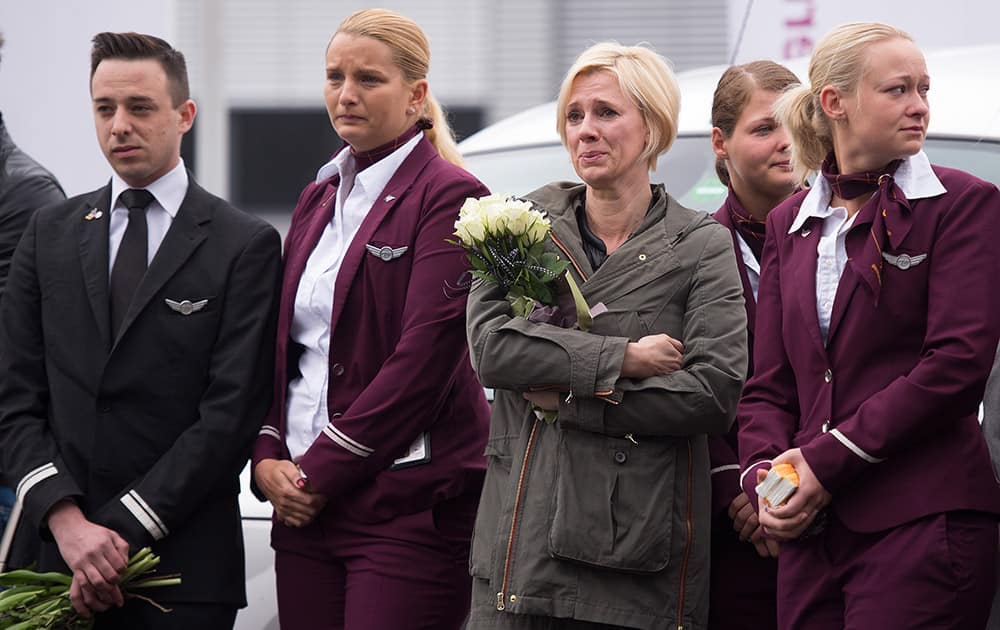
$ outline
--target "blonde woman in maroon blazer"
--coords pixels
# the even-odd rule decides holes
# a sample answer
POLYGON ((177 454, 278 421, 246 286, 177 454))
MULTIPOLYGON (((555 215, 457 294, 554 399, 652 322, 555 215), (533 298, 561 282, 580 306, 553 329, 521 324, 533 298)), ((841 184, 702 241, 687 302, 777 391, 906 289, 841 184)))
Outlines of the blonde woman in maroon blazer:
POLYGON ((275 507, 273 531, 280 622, 283 629, 458 629, 469 607, 468 545, 485 469, 484 456, 489 408, 469 363, 465 338, 466 264, 462 250, 446 242, 465 197, 489 194, 486 188, 463 169, 444 117, 427 89, 429 46, 420 28, 410 20, 387 10, 363 10, 346 18, 326 49, 326 103, 334 128, 347 144, 302 192, 287 236, 277 349, 275 404, 257 440, 253 460, 255 486, 275 507))
POLYGON ((855 23, 838 27, 819 43, 809 65, 810 86, 791 89, 778 102, 777 115, 791 133, 795 168, 821 170, 811 189, 794 195, 769 214, 756 313, 755 373, 745 390, 738 412, 744 489, 760 509, 760 524, 780 543, 777 617, 781 628, 983 628, 995 583, 996 526, 1000 495, 976 416, 1000 333, 1000 256, 1000 193, 995 186, 963 172, 931 165, 922 150, 930 112, 928 93, 931 83, 921 52, 906 33, 879 23, 855 23), (782 507, 766 508, 754 494, 754 484, 776 463, 793 463, 801 480, 797 493, 782 507))

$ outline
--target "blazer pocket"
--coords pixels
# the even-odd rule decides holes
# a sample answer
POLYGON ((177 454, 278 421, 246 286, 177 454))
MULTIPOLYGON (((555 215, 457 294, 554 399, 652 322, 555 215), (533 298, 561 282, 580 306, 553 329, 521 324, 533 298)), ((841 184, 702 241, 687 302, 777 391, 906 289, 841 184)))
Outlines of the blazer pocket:
POLYGON ((673 443, 647 440, 637 447, 630 440, 564 430, 560 438, 548 544, 552 557, 593 566, 627 572, 650 573, 661 571, 669 564, 676 460, 673 443))

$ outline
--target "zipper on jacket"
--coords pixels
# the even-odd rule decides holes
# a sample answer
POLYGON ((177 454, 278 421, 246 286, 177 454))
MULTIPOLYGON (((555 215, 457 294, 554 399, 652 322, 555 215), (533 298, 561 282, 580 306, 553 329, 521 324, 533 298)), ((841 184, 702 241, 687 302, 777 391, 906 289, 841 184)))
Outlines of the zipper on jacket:
POLYGON ((687 463, 687 481, 686 514, 685 522, 686 528, 686 538, 685 549, 682 561, 679 585, 677 630, 684 630, 684 621, 683 612, 684 608, 686 575, 692 546, 692 534, 693 530, 692 517, 693 472, 692 451, 690 440, 687 440, 687 447, 688 454, 687 463))
POLYGON ((496 607, 498 611, 505 611, 505 597, 508 584, 512 551, 517 527, 521 501, 531 453, 536 436, 539 420, 535 419, 526 446, 519 477, 512 513, 512 517, 504 565, 504 572, 500 590, 497 594, 497 600, 496 607))

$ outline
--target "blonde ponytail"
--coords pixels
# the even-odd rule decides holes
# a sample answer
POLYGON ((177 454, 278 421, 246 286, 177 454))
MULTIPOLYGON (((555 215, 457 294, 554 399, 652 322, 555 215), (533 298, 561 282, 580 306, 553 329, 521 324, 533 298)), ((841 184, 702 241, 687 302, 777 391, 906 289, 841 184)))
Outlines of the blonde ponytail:
POLYGON ((800 185, 804 184, 811 173, 819 169, 825 157, 833 148, 828 120, 819 104, 819 96, 808 86, 793 86, 786 90, 776 101, 774 107, 775 117, 788 132, 791 139, 791 159, 795 176, 800 185))
POLYGON ((443 109, 428 88, 423 109, 425 118, 431 121, 432 127, 424 131, 427 138, 436 149, 442 158, 458 166, 464 166, 464 162, 461 154, 458 149, 453 132, 448 122, 447 117, 443 109))

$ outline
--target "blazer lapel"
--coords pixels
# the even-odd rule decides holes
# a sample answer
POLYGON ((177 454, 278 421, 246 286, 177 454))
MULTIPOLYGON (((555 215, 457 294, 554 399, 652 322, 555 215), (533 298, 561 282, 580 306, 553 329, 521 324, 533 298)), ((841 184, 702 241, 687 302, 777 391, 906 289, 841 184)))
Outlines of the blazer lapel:
POLYGON ((187 194, 139 286, 115 340, 116 345, 124 333, 159 290, 180 268, 206 237, 203 225, 211 220, 211 210, 212 198, 198 186, 189 173, 189 182, 187 194))
POLYGON ((79 243, 80 255, 84 281, 90 304, 99 333, 107 348, 111 346, 109 299, 109 242, 110 202, 111 189, 110 184, 96 192, 86 200, 88 205, 80 210, 79 243))
POLYGON ((827 345, 830 346, 837 330, 847 310, 848 306, 860 283, 860 279, 851 266, 847 265, 842 275, 836 291, 831 317, 830 325, 827 337, 827 345))
POLYGON ((334 176, 327 184, 318 189, 319 195, 315 194, 303 207, 303 211, 312 213, 302 217, 300 227, 294 225, 287 237, 285 249, 287 256, 285 262, 281 301, 282 317, 287 326, 283 326, 282 330, 290 329, 290 323, 293 315, 295 296, 303 273, 309 258, 330 222, 334 212, 336 195, 340 176, 334 176))
POLYGON ((790 264, 794 269, 795 284, 806 329, 821 353, 825 354, 825 349, 820 332, 816 300, 817 249, 821 233, 817 220, 809 219, 803 228, 796 232, 782 236, 793 240, 792 245, 792 254, 790 264))
POLYGON ((331 332, 335 329, 339 317, 343 310, 350 287, 367 251, 365 247, 389 212, 398 205, 419 174, 430 160, 437 155, 435 149, 426 139, 422 139, 400 166, 380 194, 363 221, 347 249, 335 282, 334 300, 331 318, 331 332))

